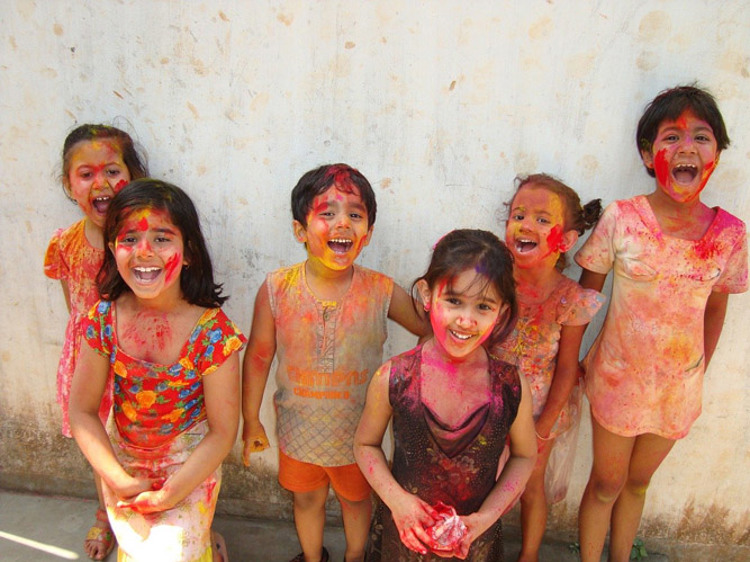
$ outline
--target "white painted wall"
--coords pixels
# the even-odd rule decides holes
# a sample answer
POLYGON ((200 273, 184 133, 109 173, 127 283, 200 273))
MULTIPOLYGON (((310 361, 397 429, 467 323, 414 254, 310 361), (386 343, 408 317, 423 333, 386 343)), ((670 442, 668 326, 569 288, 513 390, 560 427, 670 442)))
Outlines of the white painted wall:
MULTIPOLYGON (((716 94, 733 140, 705 193, 707 203, 721 205, 746 221, 750 218, 750 112, 749 1, 611 1, 325 2, 128 0, 104 1, 2 0, 0 22, 0 234, 0 306, 5 320, 0 326, 0 424, 19 423, 56 436, 59 426, 54 377, 65 321, 65 307, 59 285, 43 277, 43 254, 52 231, 78 220, 79 210, 66 200, 58 180, 62 142, 70 128, 84 122, 108 122, 128 129, 148 152, 152 174, 184 187, 198 204, 220 279, 232 297, 225 309, 242 326, 249 329, 252 301, 265 272, 305 257, 290 231, 289 192, 302 173, 324 162, 345 161, 360 169, 376 187, 379 210, 373 243, 365 250, 361 263, 390 274, 405 286, 424 269, 433 243, 450 228, 472 226, 502 232, 503 207, 516 174, 543 171, 558 175, 578 189, 584 200, 599 196, 606 202, 650 191, 654 185, 640 165, 632 136, 644 105, 663 88, 697 80, 716 94)), ((665 532, 700 527, 700 518, 715 517, 735 541, 748 527, 747 499, 750 495, 750 387, 748 373, 750 325, 744 320, 750 296, 732 296, 722 341, 706 377, 704 411, 688 438, 679 443, 654 479, 644 519, 665 532)), ((564 510, 574 512, 588 474, 590 433, 583 427, 574 482, 564 510)), ((396 330, 386 352, 393 354, 412 345, 402 332, 396 330)), ((274 415, 268 399, 263 414, 270 427, 274 415)), ((274 452, 262 456, 274 468, 274 452)))

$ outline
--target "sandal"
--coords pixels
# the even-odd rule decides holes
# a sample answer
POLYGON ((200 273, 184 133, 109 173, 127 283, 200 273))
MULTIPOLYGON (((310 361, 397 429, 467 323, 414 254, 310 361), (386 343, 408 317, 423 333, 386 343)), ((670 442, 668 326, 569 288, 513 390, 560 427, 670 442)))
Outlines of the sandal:
POLYGON ((220 558, 221 562, 229 562, 228 553, 224 537, 219 533, 211 530, 211 543, 212 551, 220 558))
POLYGON ((96 513, 96 522, 88 531, 84 544, 84 549, 89 557, 93 560, 104 560, 113 550, 116 543, 105 509, 99 508, 96 513), (91 555, 88 546, 99 547, 99 556, 91 555))
MULTIPOLYGON (((323 546, 321 554, 320 562, 329 562, 329 554, 326 548, 323 546)), ((300 553, 289 561, 292 562, 305 562, 304 553, 300 553)))

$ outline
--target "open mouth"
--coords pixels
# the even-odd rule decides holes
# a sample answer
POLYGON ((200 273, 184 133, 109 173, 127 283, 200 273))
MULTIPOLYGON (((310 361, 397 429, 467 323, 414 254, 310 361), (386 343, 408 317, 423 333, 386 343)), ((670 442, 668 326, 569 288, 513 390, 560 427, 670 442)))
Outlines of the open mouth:
POLYGON ((470 334, 467 334, 459 333, 453 330, 449 330, 449 331, 454 338, 465 341, 468 340, 474 336, 470 334))
POLYGON ((352 240, 340 239, 333 239, 328 242, 328 247, 336 253, 344 253, 348 252, 351 248, 353 244, 352 240))
POLYGON ((92 201, 92 205, 98 213, 105 214, 109 206, 111 200, 111 196, 101 196, 96 198, 92 201))
POLYGON ((147 283, 154 281, 161 273, 162 269, 157 267, 136 267, 132 270, 134 276, 136 280, 140 282, 147 283))
POLYGON ((687 184, 692 182, 698 174, 698 170, 697 166, 690 164, 679 164, 673 168, 672 173, 673 178, 679 183, 687 184))
POLYGON ((516 251, 520 254, 528 252, 532 250, 537 247, 537 243, 533 241, 526 239, 516 239, 514 246, 516 251))

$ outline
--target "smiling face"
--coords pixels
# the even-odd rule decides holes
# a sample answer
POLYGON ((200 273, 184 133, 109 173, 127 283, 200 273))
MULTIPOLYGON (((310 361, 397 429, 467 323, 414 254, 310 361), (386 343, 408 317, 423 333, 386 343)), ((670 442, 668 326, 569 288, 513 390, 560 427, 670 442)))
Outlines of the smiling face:
POLYGON ((180 297, 180 275, 182 266, 187 264, 184 254, 183 236, 178 228, 172 223, 171 218, 166 211, 155 209, 142 209, 132 213, 125 219, 114 243, 109 246, 114 255, 119 274, 137 297, 143 299, 180 297))
POLYGON ((294 221, 295 238, 306 244, 309 259, 331 270, 342 271, 350 268, 361 251, 369 242, 371 229, 368 225, 367 211, 357 189, 343 191, 333 185, 314 199, 306 218, 307 225, 303 226, 300 222, 294 221))
POLYGON ((429 303, 430 320, 436 341, 448 355, 454 358, 465 358, 475 351, 491 334, 499 318, 508 306, 500 298, 496 289, 485 276, 471 269, 463 271, 450 281, 446 279, 438 281, 435 287, 429 288, 425 280, 418 282, 417 287, 424 303, 429 303))
POLYGON ((114 139, 84 140, 75 145, 71 151, 68 176, 64 179, 65 188, 91 222, 101 230, 104 225, 108 206, 111 198, 131 180, 129 171, 124 161, 118 144, 114 139))
POLYGON ((691 110, 686 110, 675 121, 665 120, 659 126, 657 134, 650 151, 643 150, 641 154, 644 164, 654 170, 658 187, 670 198, 679 203, 687 203, 697 200, 718 163, 719 157, 716 140, 711 126, 705 121, 698 118, 691 110))
POLYGON ((573 230, 565 231, 565 209, 561 198, 550 190, 531 184, 526 184, 520 188, 513 199, 507 224, 505 238, 506 244, 514 256, 516 267, 527 268, 542 264, 554 266, 560 253, 569 250, 577 240, 577 233, 573 230))

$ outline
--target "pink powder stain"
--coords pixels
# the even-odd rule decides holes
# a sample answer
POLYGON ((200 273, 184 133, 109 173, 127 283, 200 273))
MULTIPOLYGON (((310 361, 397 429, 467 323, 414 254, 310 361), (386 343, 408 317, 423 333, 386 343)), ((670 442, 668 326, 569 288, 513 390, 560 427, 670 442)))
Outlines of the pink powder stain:
POLYGON ((553 252, 560 252, 563 240, 563 227, 559 224, 555 224, 548 235, 546 240, 549 250, 553 252))
POLYGON ((167 261, 165 265, 166 273, 165 278, 165 282, 168 283, 170 282, 179 274, 182 261, 182 254, 173 254, 167 261))
POLYGON ((128 183, 126 180, 121 180, 114 186, 114 190, 116 194, 117 193, 123 189, 128 183))
POLYGON ((669 167, 666 155, 666 149, 662 149, 655 155, 654 162, 654 172, 659 184, 664 186, 668 185, 669 179, 669 167))
POLYGON ((701 179, 700 190, 704 188, 717 165, 716 161, 713 161, 706 164, 703 171, 701 179))

